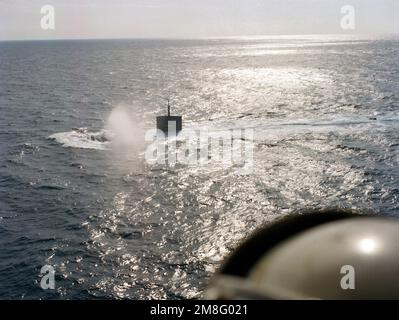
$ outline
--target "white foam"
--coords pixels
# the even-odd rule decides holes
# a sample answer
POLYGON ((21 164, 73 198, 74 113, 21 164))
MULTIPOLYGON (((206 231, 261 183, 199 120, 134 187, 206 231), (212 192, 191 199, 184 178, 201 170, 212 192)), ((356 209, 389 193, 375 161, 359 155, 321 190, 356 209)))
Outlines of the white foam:
POLYGON ((54 140, 61 144, 62 146, 66 147, 86 149, 107 150, 110 143, 113 138, 113 134, 107 130, 100 130, 102 131, 92 133, 87 131, 84 127, 80 129, 75 129, 69 132, 64 132, 53 134, 49 138, 54 140))

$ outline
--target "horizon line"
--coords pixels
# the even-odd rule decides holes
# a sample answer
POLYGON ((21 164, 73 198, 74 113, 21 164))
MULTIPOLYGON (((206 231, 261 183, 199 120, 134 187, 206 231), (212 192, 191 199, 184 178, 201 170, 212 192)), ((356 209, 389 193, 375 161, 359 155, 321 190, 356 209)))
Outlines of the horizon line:
POLYGON ((376 33, 372 34, 370 33, 306 33, 304 34, 280 34, 246 35, 219 36, 189 37, 178 37, 160 36, 156 37, 154 36, 146 37, 142 36, 132 37, 116 37, 104 38, 100 37, 78 38, 52 38, 48 39, 44 38, 30 39, 0 39, 0 42, 30 42, 61 41, 95 41, 124 40, 184 40, 188 41, 193 40, 212 40, 235 39, 252 38, 283 37, 295 37, 302 36, 306 37, 315 36, 332 36, 367 37, 365 36, 374 37, 392 37, 399 36, 399 33, 376 33))

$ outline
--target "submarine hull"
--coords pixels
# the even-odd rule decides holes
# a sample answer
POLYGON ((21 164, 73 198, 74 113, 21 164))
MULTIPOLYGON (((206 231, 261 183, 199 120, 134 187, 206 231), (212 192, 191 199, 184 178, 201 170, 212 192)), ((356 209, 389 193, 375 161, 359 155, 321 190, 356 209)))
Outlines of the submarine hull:
POLYGON ((180 116, 158 116, 156 119, 157 125, 157 129, 161 131, 166 135, 169 136, 169 135, 178 134, 181 130, 182 132, 182 117, 180 116))

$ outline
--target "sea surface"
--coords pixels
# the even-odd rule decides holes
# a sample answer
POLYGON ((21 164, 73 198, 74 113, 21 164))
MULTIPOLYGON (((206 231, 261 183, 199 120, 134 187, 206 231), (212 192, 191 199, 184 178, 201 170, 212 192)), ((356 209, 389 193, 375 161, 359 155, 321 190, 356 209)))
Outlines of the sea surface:
POLYGON ((205 40, 117 40, 0 42, 0 299, 43 299, 168 299, 199 298, 212 275, 226 256, 252 231, 279 218, 305 208, 353 208, 381 215, 397 216, 399 212, 399 42, 397 38, 385 38, 337 36, 281 37, 212 39, 205 40), (253 170, 247 174, 237 174, 237 168, 209 163, 193 166, 179 164, 172 166, 149 164, 145 156, 144 132, 155 127, 155 117, 165 113, 167 97, 171 99, 172 114, 182 114, 185 128, 209 130, 253 129, 253 170), (43 290, 40 286, 40 270, 45 264, 55 267, 56 290, 43 290))

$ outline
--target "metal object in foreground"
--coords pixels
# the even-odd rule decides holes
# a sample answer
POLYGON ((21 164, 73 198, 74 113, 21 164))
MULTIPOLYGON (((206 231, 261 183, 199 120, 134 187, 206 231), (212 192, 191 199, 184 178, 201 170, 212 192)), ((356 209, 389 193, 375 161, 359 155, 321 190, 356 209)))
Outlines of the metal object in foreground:
POLYGON ((399 299, 399 277, 397 273, 399 269, 399 223, 397 219, 355 214, 350 212, 329 211, 325 212, 299 215, 285 219, 266 227, 244 242, 238 250, 231 255, 213 280, 205 294, 205 298, 212 299, 399 299))

